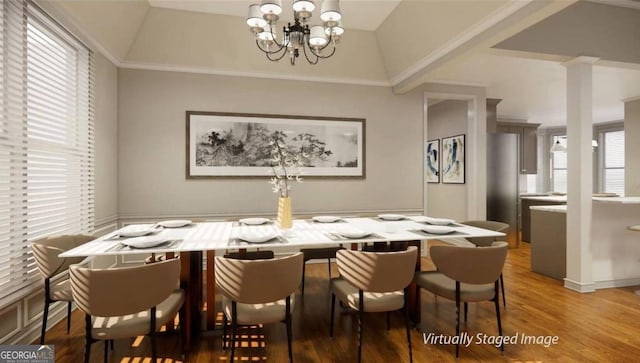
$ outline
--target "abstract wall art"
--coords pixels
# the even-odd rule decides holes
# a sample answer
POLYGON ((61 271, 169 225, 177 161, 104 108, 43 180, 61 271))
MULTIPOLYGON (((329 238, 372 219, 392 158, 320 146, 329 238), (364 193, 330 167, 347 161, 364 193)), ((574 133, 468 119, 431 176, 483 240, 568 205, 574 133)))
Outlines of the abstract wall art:
POLYGON ((463 134, 442 139, 442 183, 465 184, 465 135, 463 134))

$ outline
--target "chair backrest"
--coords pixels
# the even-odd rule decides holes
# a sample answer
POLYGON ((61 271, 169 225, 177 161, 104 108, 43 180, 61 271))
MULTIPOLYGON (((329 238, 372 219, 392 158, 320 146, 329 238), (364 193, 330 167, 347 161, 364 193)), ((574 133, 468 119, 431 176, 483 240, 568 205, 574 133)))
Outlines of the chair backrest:
POLYGON ((133 314, 150 309, 165 300, 175 289, 180 277, 180 259, 172 259, 164 261, 132 267, 97 269, 86 268, 79 265, 70 266, 70 278, 73 297, 79 308, 88 314, 103 317, 119 316, 133 314))
POLYGON ((470 247, 464 247, 445 245, 435 245, 430 248, 430 255, 432 260, 440 272, 450 278, 463 283, 474 284, 485 284, 495 282, 499 277, 502 271, 506 258, 508 246, 506 242, 499 241, 493 243, 492 246, 482 248, 470 247))
POLYGON ((299 252, 286 257, 270 259, 244 260, 220 257, 216 257, 215 268, 215 280, 223 295, 238 303, 253 304, 268 303, 280 300, 295 292, 300 284, 302 276, 303 254, 299 252))
POLYGON ((475 245, 484 247, 489 246, 496 241, 507 241, 507 237, 511 228, 509 224, 497 221, 483 220, 472 220, 470 221, 465 221, 460 223, 471 226, 490 230, 503 233, 505 234, 505 236, 495 237, 481 237, 465 238, 475 245))
POLYGON ((337 263, 341 276, 357 288, 369 292, 389 292, 401 290, 408 286, 414 275, 418 252, 416 246, 410 246, 407 250, 395 252, 372 252, 349 250, 340 250, 337 254, 337 263))
POLYGON ((96 238, 89 235, 63 235, 48 237, 36 240, 31 245, 32 252, 37 266, 40 272, 46 279, 67 270, 70 265, 81 262, 85 257, 67 258, 62 258, 58 257, 59 254, 83 244, 96 238))

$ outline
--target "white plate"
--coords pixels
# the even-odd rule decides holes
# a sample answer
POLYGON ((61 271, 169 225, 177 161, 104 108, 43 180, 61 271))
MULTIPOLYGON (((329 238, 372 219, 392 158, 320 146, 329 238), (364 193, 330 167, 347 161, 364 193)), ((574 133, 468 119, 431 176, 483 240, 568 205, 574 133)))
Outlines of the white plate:
POLYGON ((339 221, 341 218, 342 217, 334 216, 316 216, 312 217, 312 219, 313 221, 323 223, 331 223, 339 221))
POLYGON ((156 236, 146 236, 142 237, 136 237, 121 241, 120 243, 133 248, 149 248, 157 246, 162 244, 168 241, 168 239, 164 237, 156 236))
POLYGON ((366 237, 372 233, 358 230, 348 230, 346 231, 342 231, 338 233, 336 233, 346 238, 354 239, 366 237))
POLYGON ((279 236, 279 235, 276 231, 258 232, 253 231, 249 232, 245 232, 238 235, 238 238, 244 241, 252 243, 262 243, 267 242, 279 236))
POLYGON ((455 221, 451 219, 442 218, 424 217, 426 219, 423 221, 433 225, 441 225, 445 226, 450 224, 455 223, 455 221))
POLYGON ((269 219, 265 218, 242 218, 244 219, 240 219, 239 221, 241 224, 250 225, 260 225, 269 222, 269 219))
POLYGON ((454 229, 449 227, 441 226, 426 226, 422 228, 422 232, 423 231, 430 234, 442 234, 440 235, 452 233, 456 230, 454 229))
POLYGON ((159 225, 166 228, 177 228, 186 226, 191 224, 193 222, 190 220, 166 220, 168 221, 164 221, 158 222, 158 226, 159 225))
POLYGON ((405 215, 395 214, 381 214, 377 216, 380 217, 378 218, 385 220, 401 220, 407 217, 403 216, 405 215))
POLYGON ((117 232, 118 236, 123 237, 137 237, 142 236, 158 231, 155 225, 131 225, 122 229, 117 232))

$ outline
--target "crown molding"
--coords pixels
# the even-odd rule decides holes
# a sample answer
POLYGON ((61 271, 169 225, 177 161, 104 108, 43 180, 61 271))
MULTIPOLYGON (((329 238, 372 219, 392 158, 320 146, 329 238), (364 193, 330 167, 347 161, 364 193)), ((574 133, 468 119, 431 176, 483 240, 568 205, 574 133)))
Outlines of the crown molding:
POLYGON ((318 82, 368 86, 389 87, 392 85, 387 81, 382 81, 342 77, 316 77, 300 75, 292 75, 272 73, 255 72, 224 69, 219 69, 204 67, 194 67, 175 65, 135 62, 125 62, 118 64, 118 68, 129 69, 148 70, 187 73, 208 74, 213 75, 254 78, 275 79, 294 81, 318 82))
POLYGON ((511 1, 506 5, 499 9, 457 36, 411 66, 391 78, 391 85, 395 86, 415 75, 437 61, 465 44, 465 43, 478 36, 495 25, 531 3, 534 0, 522 0, 520 1, 511 1))

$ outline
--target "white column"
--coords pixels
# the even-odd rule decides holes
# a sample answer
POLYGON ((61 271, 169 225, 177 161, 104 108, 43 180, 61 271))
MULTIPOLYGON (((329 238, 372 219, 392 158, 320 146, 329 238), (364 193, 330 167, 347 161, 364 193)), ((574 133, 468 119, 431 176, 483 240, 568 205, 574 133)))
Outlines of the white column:
POLYGON ((597 58, 589 57, 578 57, 566 64, 567 70, 567 159, 568 163, 567 172, 567 275, 564 287, 581 292, 590 292, 595 291, 595 285, 593 279, 591 244, 591 227, 593 182, 592 177, 592 125, 593 121, 592 102, 592 67, 597 58))
MULTIPOLYGON (((624 100, 624 120, 625 142, 625 196, 640 196, 640 143, 636 141, 640 139, 640 97, 629 98, 624 100)), ((640 222, 640 218, 637 220, 640 222)))

